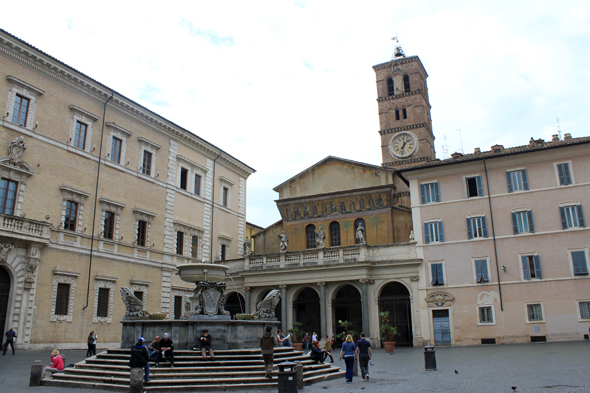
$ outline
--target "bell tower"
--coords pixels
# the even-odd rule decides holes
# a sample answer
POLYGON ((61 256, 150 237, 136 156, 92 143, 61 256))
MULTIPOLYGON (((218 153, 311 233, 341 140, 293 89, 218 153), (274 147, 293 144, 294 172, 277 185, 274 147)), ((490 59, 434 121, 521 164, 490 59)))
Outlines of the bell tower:
POLYGON ((383 166, 393 169, 399 169, 415 165, 435 159, 434 134, 433 136, 428 90, 426 80, 428 76, 418 56, 412 56, 406 57, 400 45, 396 46, 394 55, 391 61, 373 66, 376 76, 378 110, 379 116, 383 166))

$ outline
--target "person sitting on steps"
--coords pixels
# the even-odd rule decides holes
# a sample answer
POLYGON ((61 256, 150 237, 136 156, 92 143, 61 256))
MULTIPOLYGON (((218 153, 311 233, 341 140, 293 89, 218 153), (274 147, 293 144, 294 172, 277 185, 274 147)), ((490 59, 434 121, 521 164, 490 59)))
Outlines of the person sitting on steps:
POLYGON ((155 361, 155 367, 159 367, 160 360, 163 359, 169 358, 170 362, 170 367, 174 369, 174 345, 172 339, 169 338, 169 334, 165 333, 163 338, 160 342, 160 346, 155 361))
POLYGON ((150 359, 151 361, 151 359, 156 357, 160 347, 160 338, 159 336, 155 336, 155 338, 147 347, 148 352, 150 359))
POLYGON ((319 346, 320 346, 320 342, 316 340, 317 341, 313 341, 310 355, 311 359, 315 361, 315 363, 323 363, 327 355, 326 351, 324 349, 320 349, 319 346))
POLYGON ((200 339, 200 346, 202 354, 203 359, 207 361, 207 357, 206 354, 208 350, 210 357, 211 360, 215 360, 214 353, 211 347, 212 343, 212 338, 207 329, 205 329, 204 331, 203 329, 203 334, 200 339))

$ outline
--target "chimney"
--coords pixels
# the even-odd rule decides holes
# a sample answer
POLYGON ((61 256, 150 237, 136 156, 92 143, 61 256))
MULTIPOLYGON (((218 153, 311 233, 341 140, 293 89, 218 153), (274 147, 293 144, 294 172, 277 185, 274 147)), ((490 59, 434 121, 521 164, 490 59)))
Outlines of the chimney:
POLYGON ((572 139, 571 133, 565 133, 564 136, 564 140, 567 140, 572 139))
POLYGON ((481 151, 479 147, 476 147, 474 150, 474 154, 476 154, 481 153, 481 151))
POLYGON ((457 152, 453 153, 452 152, 451 157, 455 160, 456 160, 462 157, 462 154, 457 152))
POLYGON ((552 137, 552 142, 556 142, 560 141, 559 136, 559 134, 553 134, 552 137))

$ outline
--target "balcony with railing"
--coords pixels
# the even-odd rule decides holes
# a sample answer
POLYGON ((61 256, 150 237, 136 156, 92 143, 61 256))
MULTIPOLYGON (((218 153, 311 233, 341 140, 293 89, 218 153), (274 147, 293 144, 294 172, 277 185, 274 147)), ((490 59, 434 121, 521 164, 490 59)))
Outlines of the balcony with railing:
POLYGON ((231 271, 249 271, 279 269, 288 269, 304 267, 321 266, 332 266, 341 264, 391 262, 399 262, 411 260, 417 260, 417 256, 415 246, 415 242, 394 244, 382 246, 368 246, 364 245, 345 247, 336 247, 321 249, 307 250, 299 252, 292 252, 262 255, 252 255, 243 259, 227 261, 231 271))
POLYGON ((0 220, 1 224, 0 229, 0 236, 12 238, 17 238, 22 240, 35 241, 45 243, 49 242, 51 234, 51 224, 49 223, 25 218, 12 215, 0 214, 0 220))

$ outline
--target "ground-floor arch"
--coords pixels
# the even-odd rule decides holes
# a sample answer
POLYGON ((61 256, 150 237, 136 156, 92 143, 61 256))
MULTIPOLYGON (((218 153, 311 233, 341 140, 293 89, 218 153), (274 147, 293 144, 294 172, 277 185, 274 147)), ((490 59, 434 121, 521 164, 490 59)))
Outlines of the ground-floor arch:
POLYGON ((303 289, 293 301, 293 305, 294 321, 302 323, 301 329, 311 335, 313 331, 320 334, 321 313, 320 312, 320 300, 319 296, 315 290, 309 287, 303 289))
MULTIPOLYGON (((362 305, 361 294, 357 288, 351 285, 345 285, 338 290, 332 300, 332 309, 334 333, 337 334, 344 332, 344 328, 340 326, 340 322, 347 321, 353 323, 348 329, 356 332, 357 333, 353 339, 357 340, 359 335, 362 330, 362 305)), ((337 340, 340 344, 343 340, 337 340)))
POLYGON ((6 269, 0 266, 0 329, 2 329, 0 334, 3 334, 9 327, 5 326, 7 317, 9 301, 10 293, 11 282, 9 273, 6 269))
POLYGON ((235 319, 235 315, 245 313, 245 301, 243 296, 238 292, 232 292, 226 297, 225 310, 229 312, 232 318, 235 319))
POLYGON ((406 286, 398 282, 392 282, 385 285, 382 289, 379 298, 379 312, 389 311, 389 319, 391 325, 397 327, 396 346, 407 347, 413 346, 412 319, 410 294, 406 286))

